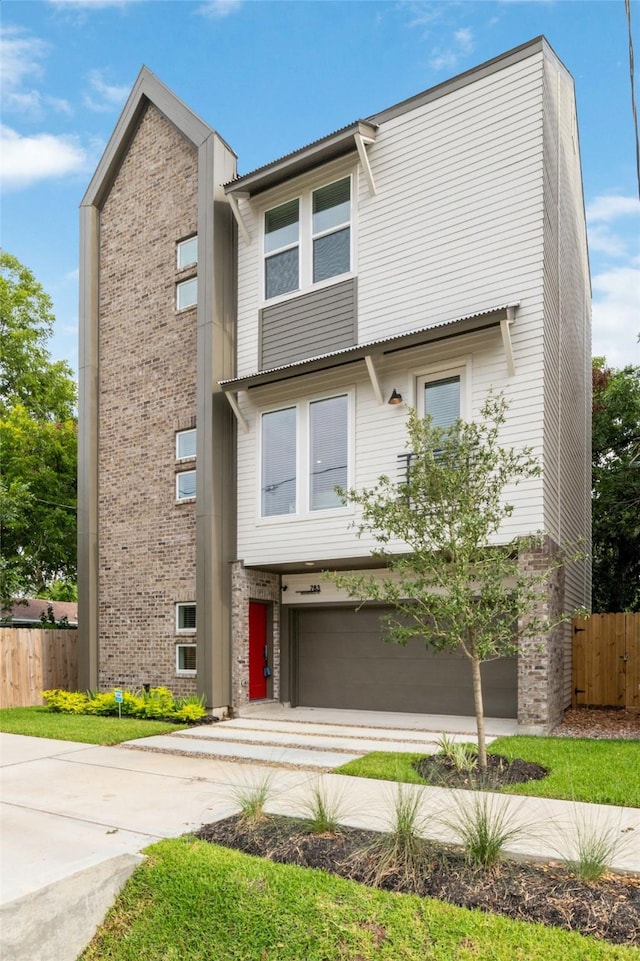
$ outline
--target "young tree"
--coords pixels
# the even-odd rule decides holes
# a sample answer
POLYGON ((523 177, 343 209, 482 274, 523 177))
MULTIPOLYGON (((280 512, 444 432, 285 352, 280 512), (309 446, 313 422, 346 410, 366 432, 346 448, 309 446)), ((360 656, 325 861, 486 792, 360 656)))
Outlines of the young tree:
POLYGON ((593 492, 592 511, 593 573, 592 610, 599 612, 640 611, 640 367, 629 366, 619 370, 607 368, 605 358, 593 358, 592 476, 593 492))
POLYGON ((0 599, 6 606, 13 597, 40 593, 58 578, 76 580, 76 508, 77 438, 75 410, 76 389, 71 369, 65 361, 51 361, 46 345, 53 330, 53 317, 50 299, 28 268, 6 252, 0 252, 0 448, 2 452, 0 480, 0 534, 2 545, 0 561, 0 599))
POLYGON ((459 648, 469 661, 472 675, 480 771, 487 769, 481 663, 517 652, 519 638, 540 636, 554 626, 550 618, 539 615, 541 592, 554 568, 562 562, 559 554, 542 570, 525 570, 519 563, 519 554, 541 545, 541 535, 500 543, 502 523, 513 513, 513 506, 504 500, 505 487, 539 476, 540 469, 532 450, 503 448, 498 441, 508 406, 503 397, 489 394, 477 422, 458 421, 452 428, 436 428, 430 418, 421 419, 410 409, 407 426, 409 459, 406 480, 400 483, 382 475, 372 489, 340 491, 344 501, 359 506, 361 513, 355 524, 358 534, 372 534, 379 546, 374 553, 385 563, 388 573, 380 579, 365 572, 330 575, 353 599, 382 601, 394 609, 382 619, 384 640, 405 645, 417 635, 435 650, 459 648))

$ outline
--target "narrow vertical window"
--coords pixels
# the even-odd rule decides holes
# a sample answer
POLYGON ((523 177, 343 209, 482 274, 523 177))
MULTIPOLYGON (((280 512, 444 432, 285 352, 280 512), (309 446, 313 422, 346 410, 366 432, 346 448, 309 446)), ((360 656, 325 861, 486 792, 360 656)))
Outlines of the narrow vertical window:
POLYGON ((313 192, 312 208, 313 256, 313 283, 350 271, 350 193, 351 181, 349 177, 321 188, 313 192))
POLYGON ((193 277, 176 285, 176 306, 177 310, 182 310, 195 305, 197 302, 197 278, 193 277))
POLYGON ((176 245, 177 269, 182 270, 189 266, 197 264, 198 256, 198 243, 197 236, 195 236, 180 242, 176 245))
POLYGON ((266 517, 295 513, 297 498, 297 478, 296 407, 264 413, 262 419, 261 509, 261 516, 266 517))
POLYGON ((424 414, 432 417, 434 426, 440 428, 451 427, 460 416, 460 376, 455 376, 444 379, 429 381, 424 384, 424 414))
POLYGON ((299 288, 299 200, 295 199, 266 212, 265 217, 265 298, 271 298, 299 288))
POLYGON ((193 429, 176 432, 176 460, 182 460, 191 459, 196 457, 196 429, 193 429))
POLYGON ((336 397, 312 402, 309 408, 309 494, 311 510, 320 510, 342 506, 342 500, 335 490, 335 486, 346 487, 348 481, 347 474, 348 442, 348 397, 344 395, 336 397))

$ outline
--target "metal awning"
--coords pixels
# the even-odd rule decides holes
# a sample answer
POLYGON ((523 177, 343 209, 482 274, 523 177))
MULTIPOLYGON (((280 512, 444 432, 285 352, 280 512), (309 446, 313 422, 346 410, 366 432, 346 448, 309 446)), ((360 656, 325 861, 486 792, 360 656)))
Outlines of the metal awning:
MULTIPOLYGON (((373 143, 378 128, 376 124, 365 120, 358 121, 238 178, 224 185, 225 194, 230 197, 252 197, 290 179, 356 150, 366 165, 363 144, 373 143)), ((371 173, 366 167, 368 180, 371 173)))
POLYGON ((513 356, 510 337, 510 326, 514 321, 519 302, 513 302, 480 311, 451 320, 429 325, 412 331, 354 346, 240 377, 219 382, 219 386, 226 393, 263 386, 315 372, 333 369, 364 360, 369 369, 372 362, 397 352, 459 336, 468 333, 494 327, 500 327, 509 373, 513 374, 513 356))

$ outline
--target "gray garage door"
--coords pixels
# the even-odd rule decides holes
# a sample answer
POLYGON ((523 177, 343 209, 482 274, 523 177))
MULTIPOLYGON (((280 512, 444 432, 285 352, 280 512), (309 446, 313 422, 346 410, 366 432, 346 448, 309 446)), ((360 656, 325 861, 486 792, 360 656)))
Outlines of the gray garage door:
MULTIPOLYGON (((297 674, 297 705, 401 712, 474 715, 471 673, 468 659, 456 653, 431 653, 422 642, 415 640, 405 647, 386 643, 380 639, 380 609, 311 608, 299 610, 296 616, 297 624, 294 632, 295 670, 297 674)), ((485 716, 515 717, 517 713, 517 658, 506 658, 483 664, 482 669, 485 716)))

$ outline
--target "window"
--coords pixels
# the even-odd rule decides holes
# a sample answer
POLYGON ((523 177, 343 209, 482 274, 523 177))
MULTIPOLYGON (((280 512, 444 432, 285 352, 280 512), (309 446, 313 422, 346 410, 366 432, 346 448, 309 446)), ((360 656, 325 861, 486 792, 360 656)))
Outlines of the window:
POLYGON ((198 243, 197 236, 192 237, 180 242, 176 245, 177 269, 182 270, 197 263, 198 257, 198 243))
POLYGON ((349 397, 344 394, 262 414, 261 433, 261 472, 260 511, 263 518, 319 511, 344 506, 334 489, 335 485, 346 487, 348 483, 349 435, 349 397), (307 481, 300 484, 297 479, 306 477, 307 481))
POLYGON ((197 302, 197 276, 176 284, 176 310, 182 310, 195 305, 197 302))
POLYGON ((296 481, 297 465, 297 443, 296 432, 297 412, 295 407, 262 414, 262 460, 261 483, 261 515, 265 517, 296 513, 297 487, 296 481))
POLYGON ((297 289, 299 285, 299 201, 296 199, 267 212, 265 216, 265 285, 266 297, 270 298, 297 289))
POLYGON ((459 374, 441 379, 425 381, 423 390, 424 415, 431 415, 435 427, 442 428, 451 427, 461 415, 460 402, 461 388, 461 380, 459 374))
POLYGON ((266 211, 264 223, 265 299, 273 298, 349 272, 351 268, 351 179, 350 176, 307 193, 300 197, 266 211))
POLYGON ((312 511, 342 506, 342 501, 334 489, 336 485, 345 487, 347 482, 348 436, 348 397, 344 395, 324 400, 314 401, 309 406, 310 470, 309 481, 310 501, 309 506, 312 511))
POLYGON ((312 224, 313 240, 313 283, 350 271, 350 177, 338 182, 314 191, 312 196, 313 212, 312 224))
POLYGON ((196 429, 193 429, 176 432, 176 460, 182 460, 191 459, 196 457, 196 429))
POLYGON ((176 474, 176 501, 183 501, 195 499, 196 495, 196 470, 180 472, 176 474))
POLYGON ((196 666, 197 663, 196 644, 178 644, 176 647, 176 672, 180 674, 189 674, 194 675, 197 673, 196 666))
POLYGON ((196 607, 195 603, 176 603, 176 631, 179 633, 194 633, 196 630, 196 607))

